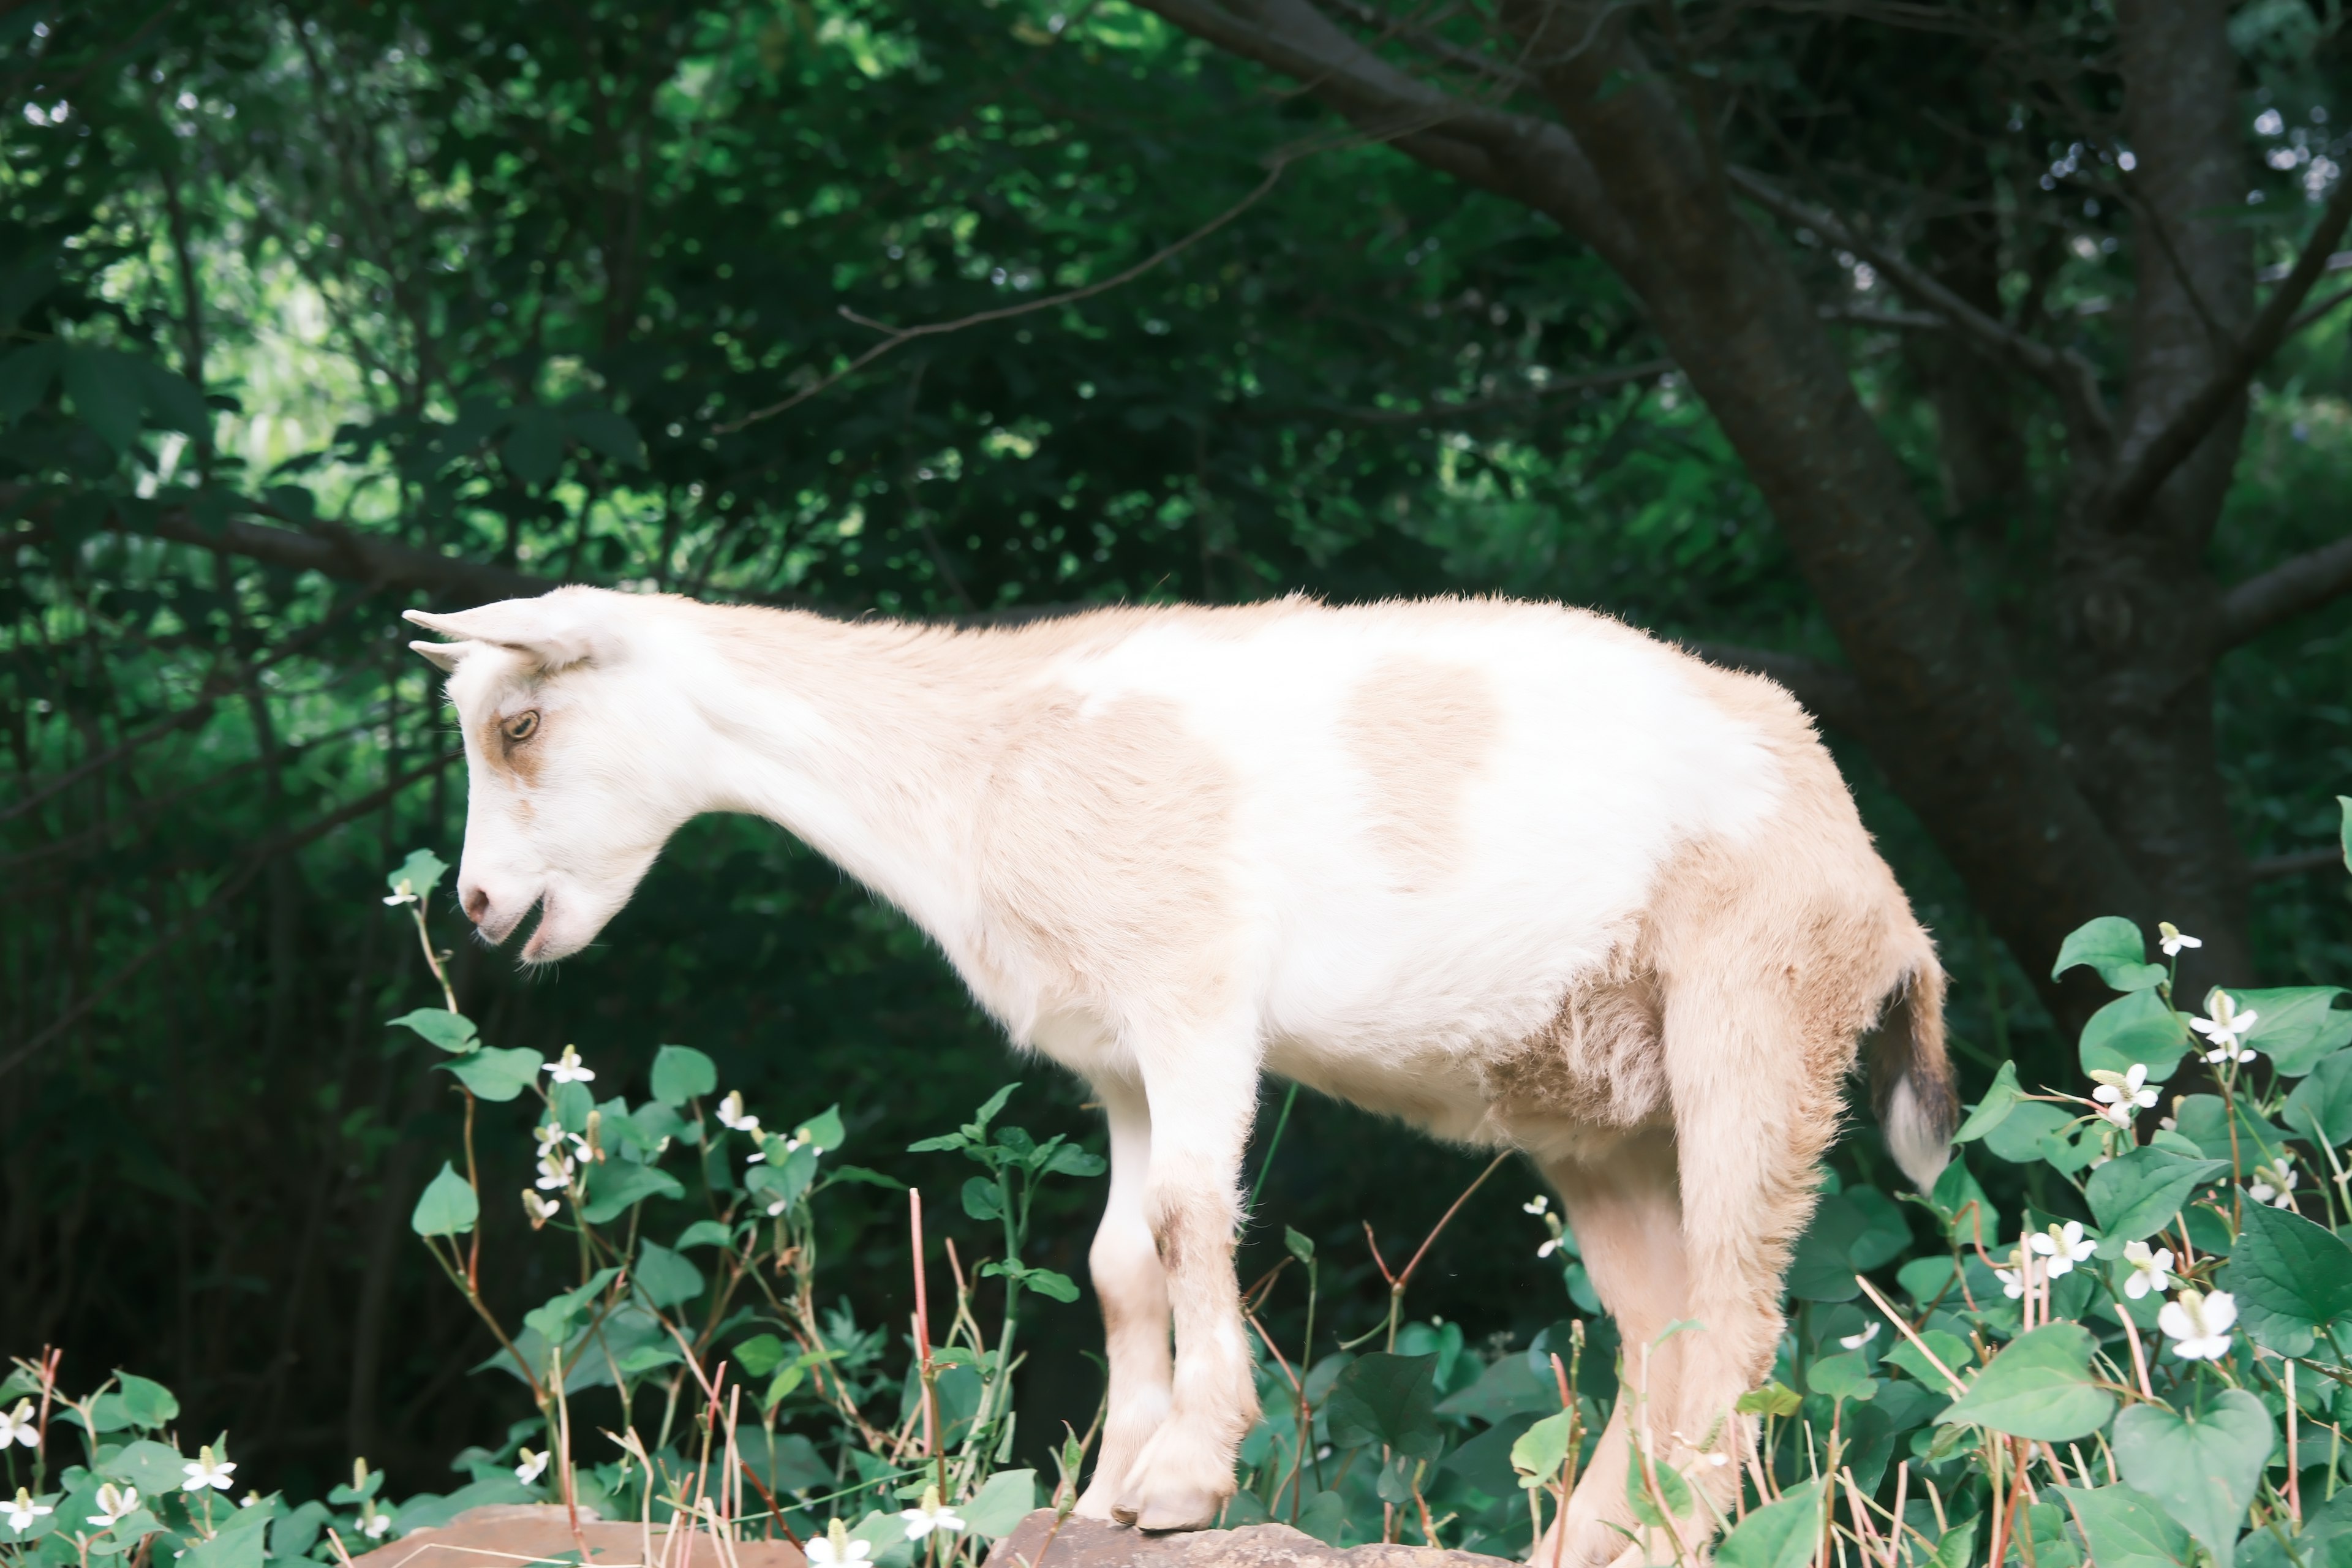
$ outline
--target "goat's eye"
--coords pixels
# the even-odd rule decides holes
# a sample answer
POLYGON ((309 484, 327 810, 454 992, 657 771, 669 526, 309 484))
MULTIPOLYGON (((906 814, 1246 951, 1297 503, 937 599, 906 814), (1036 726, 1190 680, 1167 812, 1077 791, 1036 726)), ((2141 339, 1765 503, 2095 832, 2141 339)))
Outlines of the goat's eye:
POLYGON ((528 740, 535 732, 540 721, 540 715, 537 710, 527 710, 506 721, 503 726, 504 734, 510 742, 519 742, 528 740))

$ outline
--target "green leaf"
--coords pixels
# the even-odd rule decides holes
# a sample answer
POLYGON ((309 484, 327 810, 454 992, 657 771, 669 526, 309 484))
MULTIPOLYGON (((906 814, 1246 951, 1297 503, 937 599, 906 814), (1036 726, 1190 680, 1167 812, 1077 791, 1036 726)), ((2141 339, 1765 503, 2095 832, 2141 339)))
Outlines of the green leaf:
POLYGON ((1976 1141, 1999 1125, 2023 1099, 2023 1091, 2018 1082, 2014 1061, 2004 1060, 1983 1097, 1953 1135, 1952 1142, 1956 1144, 1976 1141))
POLYGON ((655 1309, 676 1306, 698 1297, 705 1289, 705 1280, 699 1269, 691 1261, 677 1253, 649 1240, 641 1243, 633 1274, 638 1290, 655 1309))
POLYGON ((1548 1368, 1539 1375, 1528 1354, 1505 1352, 1488 1365, 1475 1383, 1446 1396, 1435 1407, 1440 1415, 1471 1417, 1491 1425, 1502 1423, 1516 1415, 1546 1415, 1559 1411, 1561 1404, 1548 1368))
MULTIPOLYGON (((142 1491, 155 1496, 178 1490, 186 1478, 184 1457, 173 1447, 156 1441, 143 1439, 131 1443, 97 1467, 98 1473, 106 1479, 131 1484, 142 1491)), ((140 1422, 141 1426, 162 1426, 163 1421, 140 1422)))
POLYGON ((2012 1163, 2026 1164, 2045 1159, 2050 1141, 2061 1133, 2073 1119, 2064 1109, 2043 1101, 2028 1101, 2020 1104, 1984 1140, 1985 1148, 1997 1157, 2012 1163))
POLYGON ((486 1101, 503 1103, 515 1100, 534 1084, 545 1062, 541 1053, 528 1047, 507 1049, 486 1047, 439 1067, 453 1073, 476 1097, 486 1101))
POLYGON ((1036 1293, 1065 1303, 1076 1301, 1080 1297, 1077 1286, 1066 1276, 1055 1271, 992 1259, 981 1267, 980 1273, 984 1276, 1006 1278, 1036 1293))
POLYGON ((79 417, 114 449, 118 457, 126 456, 136 446, 140 431, 146 368, 142 360, 119 351, 72 346, 65 350, 61 365, 64 386, 79 417))
POLYGON ((2293 1212, 2249 1203, 2243 1206, 2242 1226, 2231 1258, 2219 1275, 2218 1284, 2235 1297, 2246 1331, 2259 1342, 2284 1355, 2301 1356, 2311 1352, 2315 1333, 2352 1310, 2352 1247, 2326 1228, 2293 1212))
POLYGON ((269 1510, 258 1505, 252 1508, 232 1510, 215 1537, 192 1546, 177 1562, 176 1568, 263 1568, 269 1510))
POLYGON ((1090 1178, 1103 1173, 1107 1168, 1106 1163, 1101 1157, 1076 1145, 1064 1144, 1053 1150, 1042 1168, 1042 1174, 1063 1174, 1082 1178, 1090 1178))
POLYGON ((1937 1425, 1968 1424, 2039 1441, 2061 1442, 2084 1437, 2103 1426, 2115 1410, 2116 1397, 2096 1384, 2088 1364, 2096 1342, 2090 1331, 2077 1323, 2061 1321, 2032 1330, 2009 1343, 1971 1382, 1967 1392, 1937 1417, 1937 1425))
POLYGON ((430 898, 447 868, 446 864, 428 847, 412 850, 401 865, 386 877, 386 885, 395 895, 406 891, 421 900, 430 898))
POLYGON ((1964 1159, 1956 1155, 1937 1178, 1927 1198, 1951 1240, 1990 1246, 1997 1240, 2000 1229, 2000 1214, 1967 1167, 1964 1159))
POLYGON ((2140 988, 2105 1005, 2091 1016, 2079 1037, 2078 1055, 2084 1071, 2127 1072, 2134 1064, 2145 1064, 2149 1079, 2160 1081, 2169 1077, 2192 1042, 2185 1021, 2155 988, 2140 988))
POLYGON ((1435 1355, 1405 1356, 1376 1352, 1360 1357, 1341 1372, 1325 1405, 1332 1443, 1341 1447, 1377 1444, 1419 1458, 1434 1458, 1442 1447, 1442 1434, 1434 1415, 1435 1355))
POLYGON ((749 1167, 744 1184, 759 1198, 763 1208, 780 1205, 789 1206, 807 1192, 818 1171, 818 1160, 814 1151, 805 1146, 790 1152, 784 1158, 749 1167))
POLYGON ((1626 1467, 1625 1489, 1628 1505, 1638 1521, 1663 1530, 1667 1520, 1657 1505, 1662 1500, 1667 1511, 1678 1518, 1689 1518, 1695 1503, 1686 1481, 1673 1465, 1662 1459, 1654 1459, 1646 1474, 1636 1455, 1626 1467))
POLYGON ((1819 1479, 1786 1489, 1779 1500, 1756 1510, 1723 1538, 1714 1555, 1719 1568, 1801 1568, 1813 1561, 1821 1545, 1824 1517, 1822 1496, 1824 1482, 1819 1479))
POLYGON ((184 376, 152 362, 142 361, 144 403, 155 425, 198 437, 207 437, 213 427, 213 416, 199 388, 184 376))
POLYGON ((984 1539, 998 1539, 1011 1534, 1024 1518, 1037 1507, 1035 1471, 1029 1469, 999 1471, 961 1511, 968 1531, 984 1539))
POLYGON ((2227 1162, 2187 1159, 2157 1148, 2144 1147, 2132 1150, 2096 1169, 2087 1183, 2086 1194, 2103 1234, 2102 1256, 2116 1257, 2124 1242, 2147 1238, 2168 1226, 2197 1187, 2228 1173, 2227 1162))
POLYGON ((1295 1228, 1286 1226, 1285 1234, 1285 1247, 1293 1258, 1303 1265, 1312 1266, 1315 1258, 1315 1247, 1312 1240, 1295 1228))
POLYGON ((822 1153, 838 1150, 845 1141, 845 1131, 836 1106, 833 1106, 796 1129, 796 1135, 822 1153))
POLYGON ((1807 1370, 1806 1382, 1811 1392, 1834 1399, 1869 1401, 1877 1393, 1878 1382, 1869 1374, 1869 1361, 1862 1351, 1851 1351, 1818 1358, 1807 1370))
POLYGON ((656 1196, 674 1200, 685 1196, 685 1189, 676 1178, 656 1167, 615 1160, 608 1160, 589 1165, 586 1201, 580 1213, 589 1224, 606 1224, 640 1202, 656 1196))
POLYGON ((862 1166, 844 1164, 831 1167, 831 1180, 855 1182, 897 1191, 906 1190, 906 1184, 895 1178, 862 1166))
POLYGON ((677 1237, 673 1246, 679 1250, 697 1246, 714 1245, 723 1247, 730 1247, 732 1238, 730 1228, 725 1223, 716 1220, 705 1219, 691 1225, 677 1237))
POLYGON ((2336 1147, 2352 1139, 2352 1051, 2338 1053, 2321 1061, 2287 1098, 2281 1118, 2289 1127, 2327 1145, 2336 1147))
POLYGON ((715 1092, 717 1081, 716 1067, 710 1058, 697 1049, 673 1045, 661 1045, 656 1051, 650 1076, 651 1091, 656 1100, 674 1109, 684 1107, 690 1100, 715 1092))
POLYGON ((613 410, 572 410, 563 417, 570 435, 585 446, 625 466, 641 468, 646 466, 644 444, 633 422, 613 410))
POLYGON ((2092 1556, 2100 1568, 2185 1568, 2190 1556, 2189 1537, 2154 1500, 2125 1484, 2094 1488, 2064 1487, 2053 1489, 2069 1503, 2087 1536, 2092 1556))
POLYGON ((985 1177, 974 1176, 966 1180, 961 1191, 961 1203, 967 1215, 977 1221, 989 1222, 1000 1219, 1004 1212, 1001 1187, 996 1181, 985 1177))
POLYGON ((1511 1446, 1509 1460, 1523 1489, 1551 1485, 1566 1460, 1569 1439, 1576 1421, 1576 1413, 1563 1409, 1533 1424, 1511 1446))
POLYGON ((452 1237, 472 1231, 478 1217, 479 1208, 476 1193, 446 1160, 439 1173, 425 1189, 412 1213, 411 1228, 421 1237, 452 1237))
MULTIPOLYGON (((2186 1096, 2179 1103, 2176 1118, 2178 1131, 2198 1146, 2208 1158, 2228 1161, 2232 1158, 2231 1115, 2226 1114, 2221 1098, 2209 1093, 2186 1096)), ((2245 1170, 2274 1160, 2284 1145, 2284 1132, 2264 1121, 2240 1098, 2233 1108, 2237 1136, 2234 1152, 2245 1170)))
POLYGON ((2242 1011, 2251 1010, 2258 1014, 2255 1027, 2245 1036, 2247 1045, 2269 1057, 2273 1068, 2283 1076, 2297 1077, 2311 1071, 2322 1059, 2352 1043, 2352 1009, 2336 1009, 2335 1001, 2348 993, 2330 985, 2237 991, 2230 993, 2242 1011))
POLYGON ((476 1026, 463 1015, 441 1008, 419 1008, 387 1022, 387 1026, 406 1026, 441 1050, 454 1054, 465 1054, 476 1050, 479 1045, 476 1026))
POLYGON ((2339 842, 2343 858, 2348 871, 2352 869, 2352 796, 2337 795, 2336 799, 2340 812, 2339 842))
POLYGON ((56 375, 62 358, 62 344, 52 341, 35 343, 17 349, 0 361, 0 426, 10 426, 41 403, 56 375))
POLYGON ((514 409, 509 432, 499 451, 509 472, 526 485, 538 485, 552 478, 561 466, 562 456, 563 421, 551 410, 533 405, 514 409))
POLYGON ((573 1289, 558 1294, 523 1315, 524 1328, 537 1333, 549 1345, 562 1345, 572 1338, 580 1313, 601 1294, 621 1272, 617 1267, 606 1267, 598 1270, 591 1279, 573 1289))
POLYGON ((764 1333, 740 1342, 732 1349, 731 1355, 746 1374, 753 1378, 764 1378, 772 1373, 793 1352, 778 1336, 764 1333))
POLYGON ((1001 1087, 975 1110, 973 1121, 964 1131, 975 1137, 983 1135, 995 1116, 1000 1112, 1013 1092, 1021 1086, 1018 1080, 1001 1087))
MULTIPOLYGON (((1942 1396, 1950 1393, 1950 1384, 1915 1344, 1906 1338, 1886 1351, 1882 1360, 1903 1370, 1922 1384, 1942 1396)), ((1973 1347, 1968 1342, 1946 1331, 1933 1328, 1921 1331, 1919 1336, 1948 1369, 1963 1376, 1974 1358, 1973 1347)))
POLYGON ((2186 1419, 2161 1405, 2137 1405, 2117 1418, 2111 1443, 2126 1483, 2155 1501, 2211 1552, 2220 1568, 2231 1568, 2235 1538, 2254 1497, 2275 1441, 2271 1416, 2255 1396, 2239 1389, 2226 1389, 2199 1415, 2186 1419))
POLYGON ((2051 975, 2055 980, 2075 966, 2089 964, 2116 991, 2132 991, 2152 986, 2168 978, 2166 967, 2147 963, 2145 942, 2137 925, 2125 917, 2108 916, 2093 920, 2068 935, 2063 944, 2051 975))

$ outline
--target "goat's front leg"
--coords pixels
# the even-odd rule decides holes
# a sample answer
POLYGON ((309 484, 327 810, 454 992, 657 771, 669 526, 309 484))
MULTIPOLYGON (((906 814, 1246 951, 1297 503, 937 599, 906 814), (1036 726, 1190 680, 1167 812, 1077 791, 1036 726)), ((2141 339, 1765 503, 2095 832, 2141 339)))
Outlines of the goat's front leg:
POLYGON ((1076 1508, 1080 1515, 1109 1521, 1139 1454, 1168 1416, 1171 1404, 1169 1286, 1156 1245, 1146 1203, 1150 1176, 1151 1121, 1144 1089, 1138 1080, 1097 1077, 1093 1086, 1107 1112, 1110 1153, 1109 1189, 1104 1215, 1089 1255, 1090 1270, 1104 1319, 1108 1373, 1108 1411, 1094 1477, 1076 1508))
POLYGON ((1150 1109, 1150 1147, 1146 1210, 1166 1279, 1176 1341, 1172 1411, 1130 1468, 1112 1511, 1116 1520, 1149 1530, 1195 1530, 1212 1525, 1233 1491, 1235 1448, 1257 1418, 1258 1404, 1233 1263, 1241 1163, 1255 1109, 1257 1067, 1254 1038, 1239 1030, 1223 1041, 1192 1037, 1171 1048, 1137 1050, 1150 1109))

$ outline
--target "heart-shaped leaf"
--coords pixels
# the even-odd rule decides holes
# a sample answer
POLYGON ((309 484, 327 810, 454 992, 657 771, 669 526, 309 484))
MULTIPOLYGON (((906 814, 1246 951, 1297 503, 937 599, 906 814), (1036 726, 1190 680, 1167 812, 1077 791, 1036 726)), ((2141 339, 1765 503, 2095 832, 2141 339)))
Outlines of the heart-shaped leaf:
POLYGON ((1333 1444, 1342 1447, 1372 1444, 1423 1458, 1435 1458, 1442 1445, 1442 1435, 1434 1415, 1435 1354, 1403 1356, 1387 1352, 1376 1352, 1360 1357, 1340 1374, 1325 1405, 1333 1444))
POLYGON ((2246 1044, 2267 1056, 2277 1073, 2293 1078, 2311 1071, 2321 1060, 2352 1042, 2352 1010, 2336 1008, 2335 1002, 2347 994, 2339 987, 2319 986, 2253 990, 2231 993, 2241 1011, 2255 1011, 2258 1022, 2246 1037, 2246 1044))
POLYGON ((2100 1568, 2182 1568, 2189 1562, 2190 1549, 2188 1533, 2152 1500, 2126 1484, 2092 1489, 2069 1487, 2053 1489, 2067 1502, 2087 1536, 2093 1558, 2100 1568))
POLYGON ((412 1229, 421 1237, 451 1237, 470 1232, 479 1217, 478 1199, 471 1187, 447 1161, 422 1194, 412 1214, 412 1229))
POLYGON ((2084 1071, 2127 1072, 2136 1064, 2146 1066, 2149 1079, 2162 1080, 2171 1074, 2192 1040, 2183 1019, 2153 987, 2132 991, 2100 1008, 2085 1024, 2077 1048, 2084 1071))
POLYGON ((535 1082, 545 1062, 540 1052, 527 1047, 507 1049, 486 1047, 440 1066, 454 1074, 473 1094, 483 1100, 501 1103, 515 1100, 535 1082))
POLYGON ((2054 1322, 2032 1331, 2008 1344, 1975 1378, 1965 1394, 1937 1416, 1938 1425, 1969 1424, 2033 1440, 2059 1442, 2081 1438, 2098 1429, 2115 1411, 2115 1396, 2097 1384, 2088 1364, 2096 1342, 2090 1331, 2074 1322, 2054 1322))
POLYGON ((1779 1500, 1754 1510, 1721 1541, 1714 1558, 1722 1568, 1800 1568, 1814 1560, 1821 1548, 1824 1517, 1822 1503, 1822 1480, 1816 1480, 1785 1489, 1779 1500))
POLYGON ((2291 1128, 2331 1147, 2352 1140, 2352 1051, 2342 1051, 2323 1059, 2288 1097, 2281 1119, 2291 1128))
POLYGON ((476 1026, 463 1015, 442 1008, 419 1008, 387 1022, 387 1026, 405 1026, 438 1048, 456 1056, 475 1051, 480 1046, 476 1026))
POLYGON ((2226 1161, 2187 1159, 2159 1149, 2145 1147, 2133 1150, 2099 1167, 2087 1182, 2086 1194, 2104 1237, 2102 1255, 2114 1256, 2123 1243, 2146 1238, 2170 1224, 2195 1188, 2229 1170, 2226 1161))
POLYGON ((2126 1481, 2161 1507, 2211 1552, 2221 1568, 2232 1568, 2234 1541, 2256 1492, 2275 1440, 2271 1416, 2255 1396, 2239 1389, 2226 1389, 2205 1412, 2187 1418, 2160 1405, 2137 1405, 2117 1418, 2111 1444, 2126 1481))
POLYGON ((690 1100, 715 1092, 717 1081, 716 1066, 707 1055, 691 1047, 663 1044, 657 1048, 651 1071, 650 1085, 655 1100, 672 1108, 684 1107, 690 1100))
POLYGON ((2299 1356, 2311 1352, 2316 1332, 2352 1310, 2352 1248, 2332 1232, 2292 1212, 2250 1203, 2243 1208, 2243 1224, 2229 1263, 2221 1270, 2217 1282, 2236 1299, 2246 1330, 2257 1342, 2284 1355, 2299 1356))
POLYGON ((2137 924, 2119 915, 2096 918, 2066 936, 2051 975, 2054 980, 2075 966, 2088 964, 2115 990, 2130 991, 2152 986, 2168 977, 2165 967, 2147 963, 2144 938, 2137 924))

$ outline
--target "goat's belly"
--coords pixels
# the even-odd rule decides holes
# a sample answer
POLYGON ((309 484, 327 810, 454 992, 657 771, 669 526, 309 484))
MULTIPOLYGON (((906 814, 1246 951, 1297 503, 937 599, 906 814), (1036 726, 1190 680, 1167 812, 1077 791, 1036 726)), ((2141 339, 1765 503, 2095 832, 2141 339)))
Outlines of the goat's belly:
POLYGON ((1290 1037, 1267 1041, 1265 1065, 1269 1072, 1379 1114, 1393 1116, 1439 1138, 1458 1142, 1485 1143, 1498 1142, 1482 1078, 1472 1059, 1444 1049, 1367 1048, 1361 1039, 1347 1043, 1290 1037))

